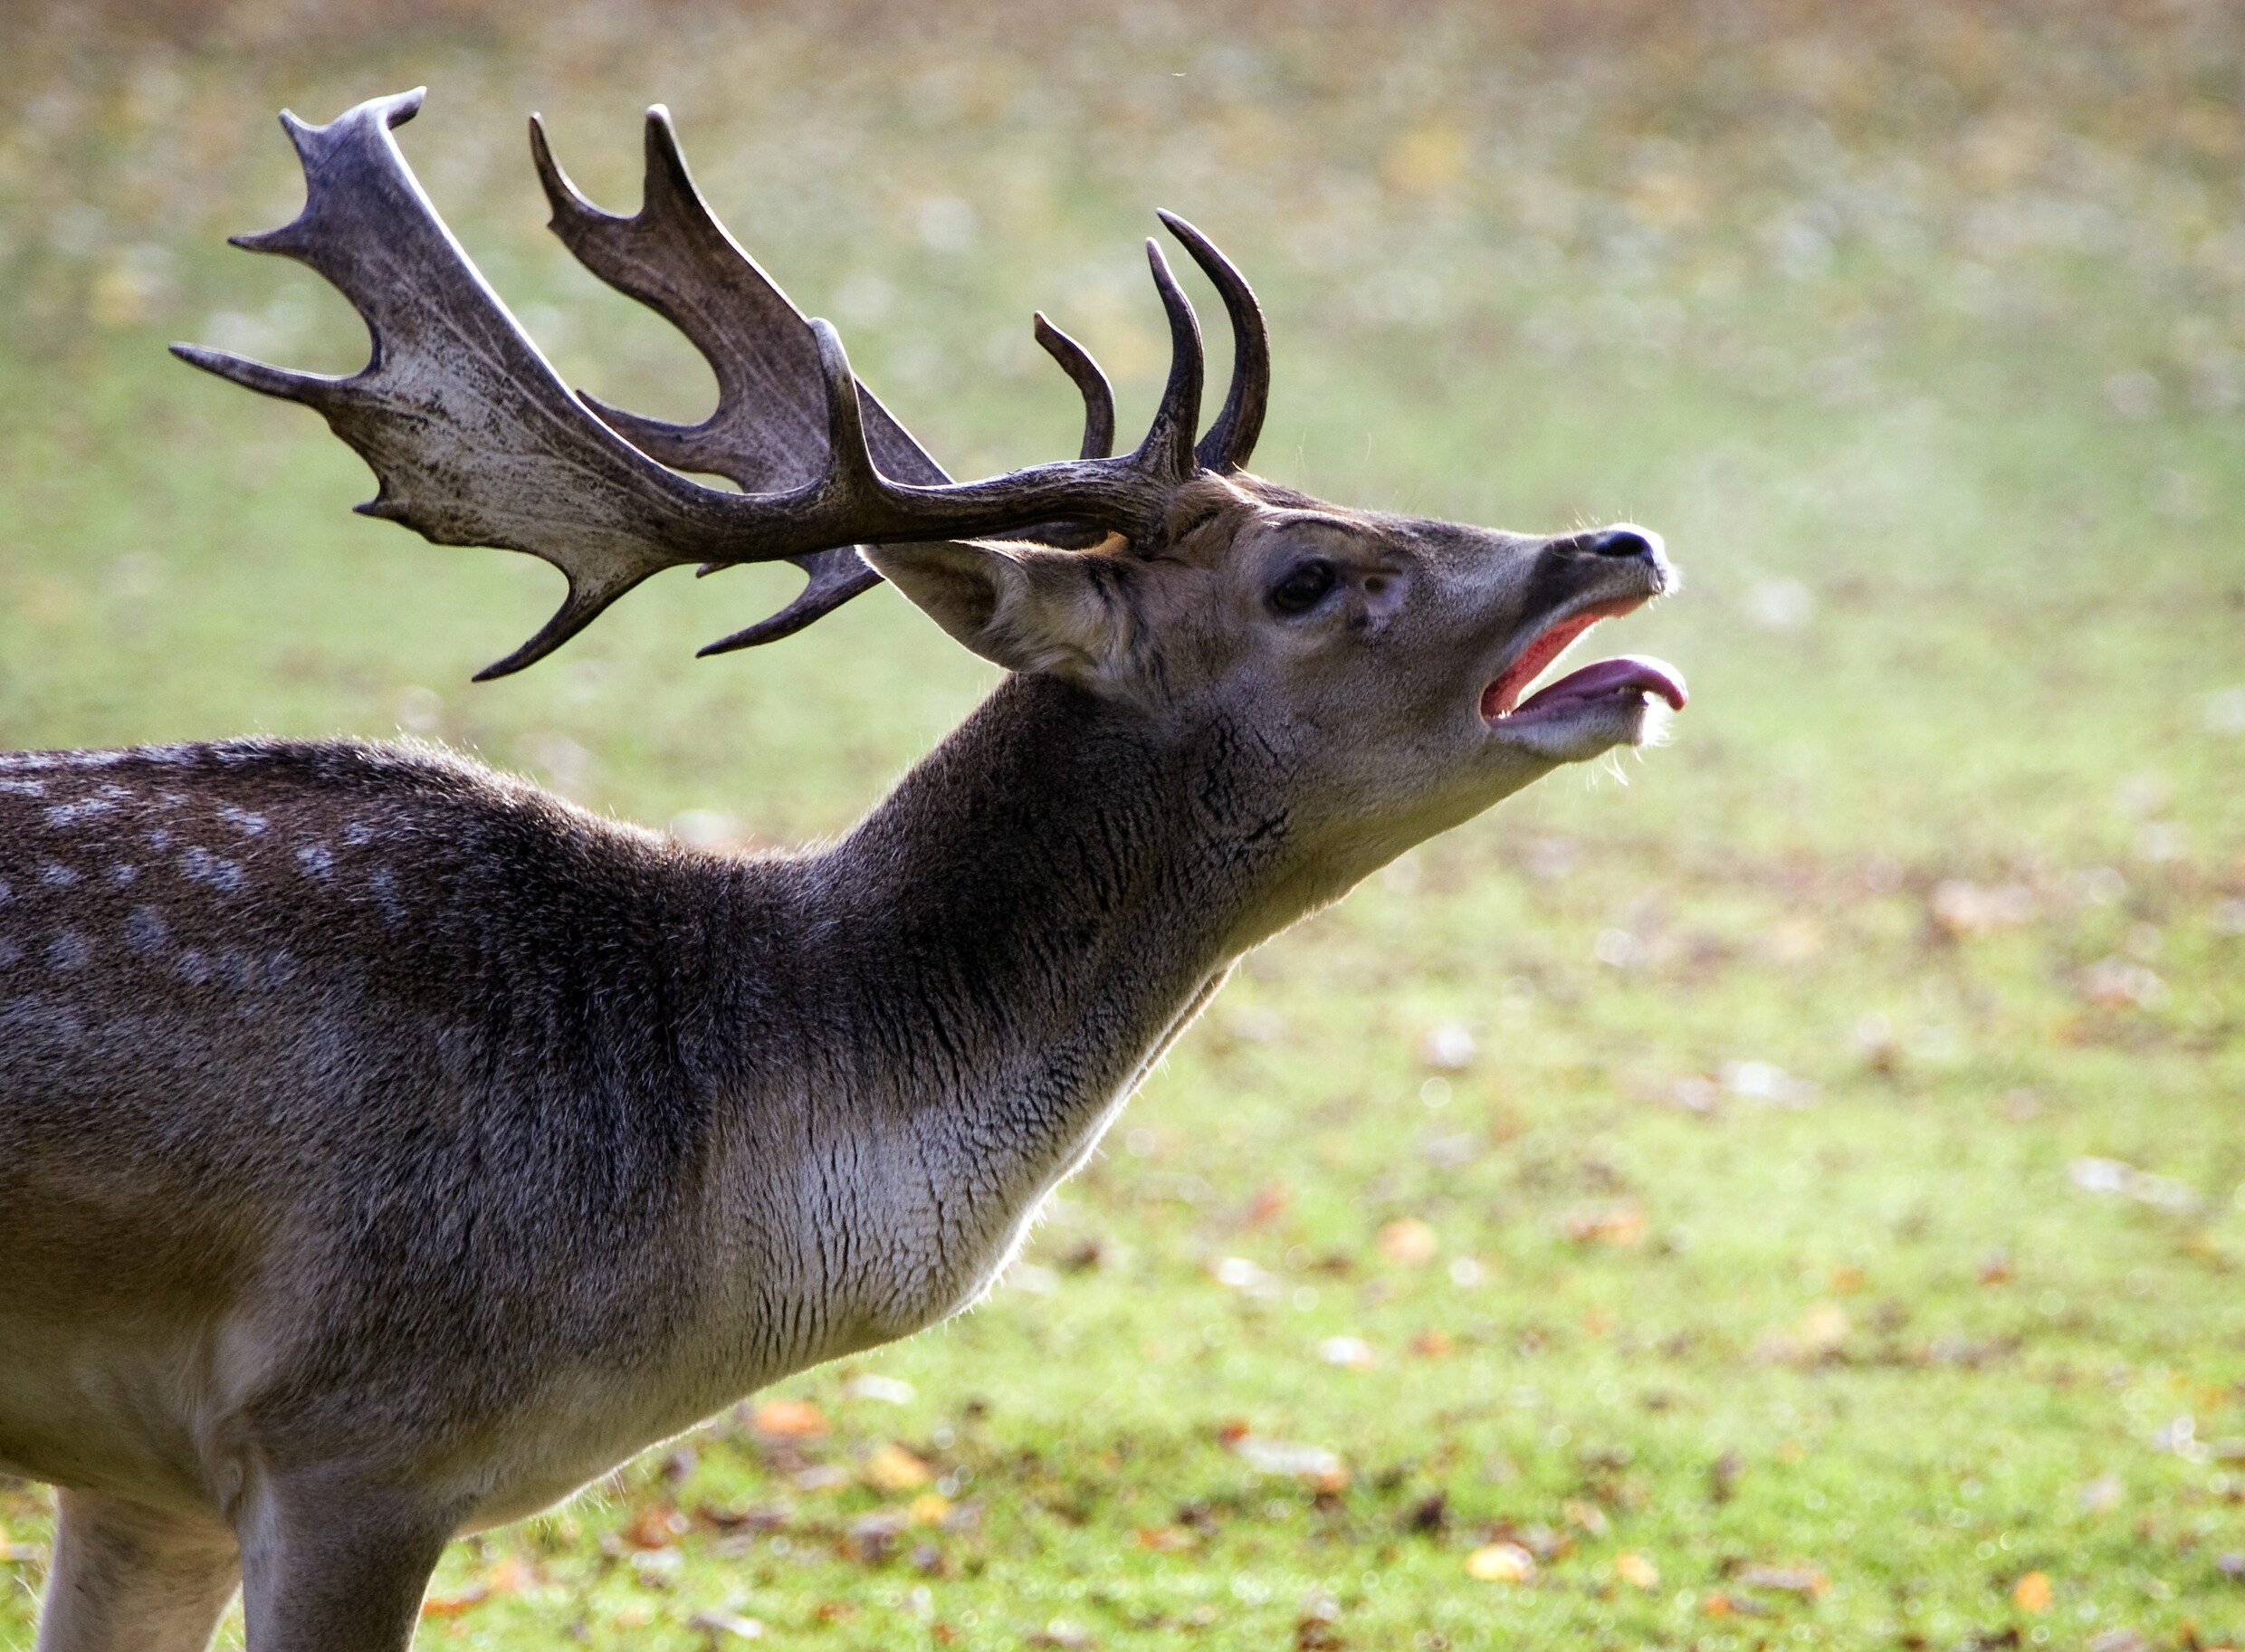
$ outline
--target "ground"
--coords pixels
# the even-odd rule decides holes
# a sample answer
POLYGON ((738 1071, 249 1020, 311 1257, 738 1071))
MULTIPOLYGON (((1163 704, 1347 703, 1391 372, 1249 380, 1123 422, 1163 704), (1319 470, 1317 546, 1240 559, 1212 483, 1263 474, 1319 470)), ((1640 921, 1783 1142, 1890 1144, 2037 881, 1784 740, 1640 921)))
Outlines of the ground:
MULTIPOLYGON (((58 14, 10 43, 0 190, 0 745, 63 746, 244 732, 404 731, 454 741, 616 813, 702 839, 786 843, 846 824, 992 680, 887 592, 754 655, 690 658, 789 589, 779 572, 660 579, 545 666, 482 689, 465 679, 530 631, 558 594, 543 568, 348 516, 365 474, 306 412, 259 403, 166 358, 168 337, 342 369, 361 337, 312 277, 218 244, 293 210, 296 170, 269 117, 430 82, 405 146, 439 204, 574 382, 654 412, 695 413, 707 375, 545 238, 519 120, 542 106, 566 166, 605 205, 635 198, 639 106, 665 99, 718 210, 807 307, 837 319, 862 374, 959 474, 1074 451, 1073 395, 1027 339, 1039 304, 1117 371, 1127 424, 1151 404, 1161 351, 1134 239, 1173 205, 1239 257, 1270 308, 1279 368, 1259 470, 1334 498, 1544 530, 1628 516, 1666 532, 1688 589, 1611 637, 1677 661, 1695 691, 1670 747, 1543 786, 1422 849, 1253 958, 1060 1200, 1007 1289, 956 1323, 767 1393, 547 1517, 452 1549, 423 1621, 424 1646, 1139 1647, 2215 1646, 2245 1630, 2245 261, 2237 15, 2222 8, 1858 8, 1607 5, 1278 14, 1140 7, 1112 22, 868 9, 830 24, 683 7, 159 7, 58 14)), ((27 1646, 49 1532, 44 1492, 0 1483, 0 1646, 27 1646)))

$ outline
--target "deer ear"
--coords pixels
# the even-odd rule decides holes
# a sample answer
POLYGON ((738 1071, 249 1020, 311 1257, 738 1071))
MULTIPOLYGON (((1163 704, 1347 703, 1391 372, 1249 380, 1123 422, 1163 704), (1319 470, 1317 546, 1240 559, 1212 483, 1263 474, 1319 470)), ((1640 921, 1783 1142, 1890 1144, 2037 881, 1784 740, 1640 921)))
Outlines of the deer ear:
POLYGON ((962 645, 1010 671, 1059 675, 1094 687, 1113 683, 1128 652, 1134 630, 1129 590, 1132 570, 1123 561, 1103 554, 1059 550, 1031 545, 964 541, 918 543, 860 548, 865 559, 962 645))

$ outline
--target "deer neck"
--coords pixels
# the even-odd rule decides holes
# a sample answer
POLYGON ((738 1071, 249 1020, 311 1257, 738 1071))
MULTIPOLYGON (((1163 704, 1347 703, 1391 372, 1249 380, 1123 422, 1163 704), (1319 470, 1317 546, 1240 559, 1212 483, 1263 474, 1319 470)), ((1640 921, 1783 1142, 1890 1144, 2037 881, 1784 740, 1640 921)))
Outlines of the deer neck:
MULTIPOLYGON (((1205 731, 1169 736, 1143 713, 1049 678, 1011 678, 822 862, 823 882, 844 933, 872 955, 852 996, 882 1018, 910 1014, 931 1038, 957 1051, 961 1088, 1093 1058, 1103 1071, 1132 1066, 1239 950, 1238 921, 1254 906, 1265 855, 1241 844, 1256 833, 1194 780, 1208 770, 1205 731)), ((928 1103, 957 1107, 970 1098, 945 1093, 928 1103)), ((1237 752, 1226 755, 1227 782, 1237 778, 1237 752)))
POLYGON ((970 1299, 1003 1263, 1041 1198, 1086 1156, 1140 1076, 1213 991, 1242 947, 1240 930, 1281 835, 1232 810, 1237 746, 1206 730, 1169 736, 1143 713, 1046 678, 1012 678, 813 870, 821 914, 816 1023, 830 1024, 855 1067, 844 1077, 854 1124, 835 1132, 893 1201, 929 1200, 954 1230, 936 1237, 955 1278, 927 1282, 933 1301, 871 1318, 922 1323, 970 1299))

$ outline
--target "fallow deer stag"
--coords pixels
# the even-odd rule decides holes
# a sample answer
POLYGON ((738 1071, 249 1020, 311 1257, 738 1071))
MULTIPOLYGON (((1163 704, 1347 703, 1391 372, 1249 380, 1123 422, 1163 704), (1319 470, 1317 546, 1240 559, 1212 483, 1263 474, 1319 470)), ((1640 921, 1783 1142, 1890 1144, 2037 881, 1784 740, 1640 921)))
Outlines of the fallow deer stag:
POLYGON ((631 1455, 783 1375, 931 1325, 985 1292, 1046 1194, 1089 1155, 1134 1086, 1247 950, 1400 853, 1561 766, 1636 742, 1683 685, 1657 661, 1610 659, 1523 694, 1581 632, 1671 588, 1660 541, 1629 526, 1544 539, 1333 507, 1247 474, 1268 387, 1263 322, 1248 286, 1196 229, 1164 216, 1228 309, 1237 365, 1222 412, 1196 441, 1203 358, 1194 313, 1150 242, 1173 347, 1167 387, 1143 441, 1113 456, 1112 397, 1091 358, 1038 318, 1037 336, 1079 385, 1088 412, 1081 457, 954 483, 855 381, 833 329, 804 319, 707 213, 659 108, 649 116, 645 205, 629 219, 593 209, 530 136, 560 238, 597 276, 673 320, 716 368, 717 410, 690 428, 615 411, 565 387, 438 219, 391 136, 420 93, 369 100, 321 128, 282 117, 309 180, 302 215, 244 245, 300 258, 342 290, 370 325, 372 360, 349 377, 314 377, 184 346, 189 362, 319 410, 380 479, 369 511, 443 543, 513 548, 560 567, 569 595, 548 625, 486 676, 540 659, 647 575, 672 565, 795 560, 809 580, 792 606, 712 650, 783 636, 883 579, 1009 677, 845 839, 814 853, 728 857, 612 823, 465 761, 377 744, 265 740, 0 757, 0 1466, 61 1487, 42 1652, 171 1652, 202 1646, 239 1584, 253 1652, 396 1652, 446 1541, 541 1509, 631 1455))

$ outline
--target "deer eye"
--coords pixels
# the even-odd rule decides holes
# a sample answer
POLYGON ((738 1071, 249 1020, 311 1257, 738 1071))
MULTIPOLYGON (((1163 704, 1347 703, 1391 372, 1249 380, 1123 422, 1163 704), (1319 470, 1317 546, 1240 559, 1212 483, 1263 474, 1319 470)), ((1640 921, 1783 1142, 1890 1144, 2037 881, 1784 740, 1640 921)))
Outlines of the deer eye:
POLYGON ((1270 601, 1275 608, 1284 614, 1303 614, 1316 606, 1334 587, 1338 581, 1336 570, 1330 562, 1313 560, 1297 565, 1270 592, 1270 601))

